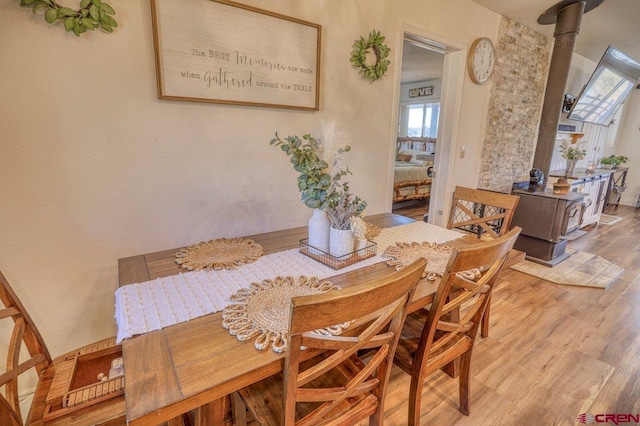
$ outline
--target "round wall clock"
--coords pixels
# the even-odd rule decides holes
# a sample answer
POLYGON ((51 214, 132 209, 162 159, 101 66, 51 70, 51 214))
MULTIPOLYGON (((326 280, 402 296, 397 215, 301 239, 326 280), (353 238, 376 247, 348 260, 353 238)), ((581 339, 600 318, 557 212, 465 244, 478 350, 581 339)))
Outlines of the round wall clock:
POLYGON ((495 51, 492 41, 486 37, 482 37, 475 40, 471 45, 468 53, 467 62, 467 67, 469 75, 472 81, 477 84, 484 84, 490 79, 495 65, 495 51))

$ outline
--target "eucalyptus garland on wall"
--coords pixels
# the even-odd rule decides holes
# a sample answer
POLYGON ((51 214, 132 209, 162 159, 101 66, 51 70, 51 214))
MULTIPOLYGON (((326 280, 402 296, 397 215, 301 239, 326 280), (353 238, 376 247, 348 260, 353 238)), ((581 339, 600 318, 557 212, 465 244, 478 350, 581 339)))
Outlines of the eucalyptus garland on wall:
POLYGON ((354 41, 352 53, 350 61, 352 62, 354 67, 360 68, 360 73, 374 81, 383 76, 386 72, 391 61, 386 59, 390 52, 390 48, 383 44, 386 38, 379 32, 374 29, 369 35, 368 39, 361 38, 354 41), (375 63, 367 64, 367 55, 371 50, 375 55, 375 63))
POLYGON ((32 7, 34 15, 40 9, 45 10, 44 17, 46 22, 52 24, 59 20, 63 20, 65 31, 71 31, 77 36, 89 30, 93 30, 99 27, 110 33, 113 32, 113 28, 118 26, 116 20, 112 17, 116 12, 110 5, 99 0, 80 0, 80 9, 76 10, 67 7, 61 6, 54 0, 21 0, 20 5, 24 7, 32 7))

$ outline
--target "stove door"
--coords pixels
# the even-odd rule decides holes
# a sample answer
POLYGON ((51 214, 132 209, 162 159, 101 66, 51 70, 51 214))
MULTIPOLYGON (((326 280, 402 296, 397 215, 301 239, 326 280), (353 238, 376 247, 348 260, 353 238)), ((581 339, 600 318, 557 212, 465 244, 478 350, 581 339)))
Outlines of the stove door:
POLYGON ((580 200, 576 200, 576 201, 569 203, 566 208, 565 214, 565 218, 563 223, 562 232, 563 235, 578 229, 582 225, 584 216, 585 208, 585 203, 580 200))

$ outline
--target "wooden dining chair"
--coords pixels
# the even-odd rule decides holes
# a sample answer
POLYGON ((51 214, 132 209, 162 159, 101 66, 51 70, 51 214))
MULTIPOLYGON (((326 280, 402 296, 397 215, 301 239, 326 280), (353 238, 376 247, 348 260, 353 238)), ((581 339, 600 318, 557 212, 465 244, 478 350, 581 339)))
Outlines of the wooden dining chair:
POLYGON ((459 392, 460 410, 464 415, 469 415, 469 387, 471 354, 482 316, 501 268, 521 229, 517 227, 505 235, 496 239, 461 248, 454 248, 429 310, 421 309, 407 316, 395 356, 394 363, 411 375, 408 416, 408 425, 420 425, 421 398, 424 381, 431 373, 460 359, 459 392))
POLYGON ((234 413, 236 426, 246 424, 246 408, 261 425, 311 425, 326 424, 352 426, 369 417, 369 424, 382 424, 383 406, 394 354, 409 302, 426 264, 425 259, 419 259, 401 271, 392 271, 385 276, 360 285, 322 294, 292 298, 284 372, 247 387, 234 394, 234 413), (355 320, 343 335, 329 336, 313 331, 355 320))
MULTIPOLYGON (((6 369, 0 372, 0 388, 4 388, 0 395, 0 425, 6 426, 39 425, 45 425, 43 417, 47 407, 46 399, 52 385, 56 380, 56 375, 62 368, 62 363, 72 355, 97 347, 115 347, 115 338, 107 339, 60 356, 53 360, 38 329, 2 273, 0 271, 0 297, 3 307, 0 311, 0 320, 12 319, 13 324, 9 321, 0 321, 0 329, 10 333, 8 341, 3 343, 7 349, 6 369), (29 413, 25 417, 21 411, 19 398, 20 394, 19 381, 27 378, 29 371, 36 371, 32 379, 37 379, 37 385, 29 413)), ((72 410, 68 416, 55 418, 55 414, 46 424, 53 425, 75 424, 80 425, 126 425, 125 416, 124 396, 121 395, 103 402, 72 410)), ((98 397, 94 394, 93 399, 98 397)))
POLYGON ((448 221, 447 228, 461 230, 481 238, 496 238, 507 233, 510 227, 514 212, 519 202, 519 196, 491 191, 457 186, 454 192, 452 205, 448 221))
MULTIPOLYGON (((447 226, 450 229, 458 229, 484 240, 495 238, 506 234, 509 230, 515 210, 521 197, 514 195, 491 191, 457 186, 454 192, 452 205, 447 226)), ((489 300, 485 314, 483 318, 481 332, 482 337, 488 337, 491 301, 489 300)))

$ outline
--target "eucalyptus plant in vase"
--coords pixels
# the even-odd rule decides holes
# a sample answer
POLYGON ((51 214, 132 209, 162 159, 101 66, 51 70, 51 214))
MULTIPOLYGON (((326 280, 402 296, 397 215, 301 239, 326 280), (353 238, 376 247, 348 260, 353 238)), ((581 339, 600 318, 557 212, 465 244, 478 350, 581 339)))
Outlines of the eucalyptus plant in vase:
POLYGON ((329 163, 322 159, 323 149, 323 143, 309 134, 303 135, 302 139, 295 135, 281 139, 276 132, 276 137, 271 141, 271 145, 278 146, 289 156, 295 171, 300 172, 297 179, 298 188, 301 193, 301 199, 306 206, 313 209, 313 213, 309 221, 309 245, 325 252, 329 252, 329 230, 331 223, 325 211, 331 204, 335 205, 340 196, 336 191, 335 182, 348 173, 347 169, 342 166, 340 155, 350 150, 350 146, 343 146, 335 149, 329 163))

